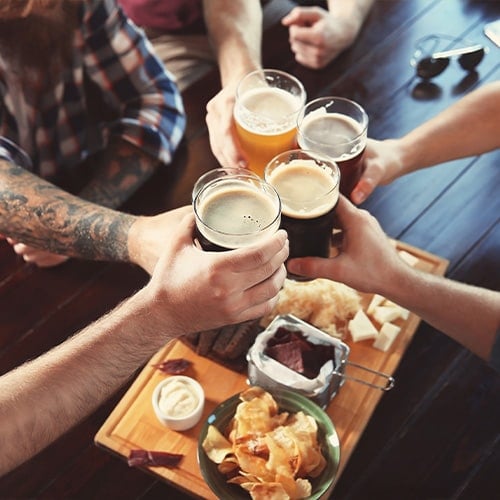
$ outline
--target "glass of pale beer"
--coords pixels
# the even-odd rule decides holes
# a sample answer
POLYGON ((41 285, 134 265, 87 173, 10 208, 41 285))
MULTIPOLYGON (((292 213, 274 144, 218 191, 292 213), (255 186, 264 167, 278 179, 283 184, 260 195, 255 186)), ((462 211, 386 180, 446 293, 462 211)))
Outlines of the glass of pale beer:
POLYGON ((367 113, 357 102, 341 97, 321 97, 306 104, 299 114, 297 122, 297 141, 300 148, 317 151, 326 155, 336 162, 341 172, 340 192, 348 197, 362 176, 363 170, 363 156, 366 146, 367 139, 368 119, 367 113))
MULTIPOLYGON (((278 155, 265 167, 265 180, 276 189, 280 197, 282 205, 281 226, 287 231, 290 247, 289 258, 303 257, 308 256, 329 257, 335 220, 335 210, 339 196, 340 172, 335 162, 328 157, 316 152, 297 149, 284 152, 278 155)), ((295 280, 299 277, 288 275, 295 280)))
POLYGON ((194 195, 193 205, 196 223, 195 236, 201 247, 207 251, 224 251, 256 244, 264 237, 274 233, 279 229, 281 217, 281 202, 278 194, 272 186, 251 172, 220 175, 205 183, 194 195))
POLYGON ((242 79, 237 88, 234 112, 234 119, 238 138, 243 149, 248 157, 249 169, 263 178, 265 167, 270 160, 279 153, 296 147, 297 115, 306 102, 306 92, 301 82, 294 76, 282 71, 270 69, 252 71, 242 79))

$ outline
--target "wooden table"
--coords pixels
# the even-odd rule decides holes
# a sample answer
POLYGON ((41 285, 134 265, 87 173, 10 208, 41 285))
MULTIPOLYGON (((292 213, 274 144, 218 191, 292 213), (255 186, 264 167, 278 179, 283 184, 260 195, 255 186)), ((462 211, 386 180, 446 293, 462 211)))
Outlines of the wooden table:
MULTIPOLYGON (((333 498, 417 498, 496 498, 500 485, 500 377, 478 358, 442 334, 422 322, 396 370, 397 387, 383 396, 334 489, 333 498)), ((444 109, 474 87, 500 78, 500 51, 481 33, 485 23, 500 17, 500 2, 491 0, 378 0, 356 44, 323 71, 311 71, 296 65, 289 51, 286 30, 277 23, 266 32, 264 44, 264 66, 285 69, 302 79, 309 96, 338 95, 353 98, 365 107, 370 117, 369 136, 376 138, 397 137, 444 109), (475 73, 468 75, 453 61, 428 89, 418 85, 409 62, 416 39, 430 33, 460 34, 489 46, 490 51, 475 73)), ((392 237, 449 260, 448 277, 499 290, 500 150, 479 157, 457 161, 413 174, 378 190, 365 204, 392 237)), ((59 268, 43 270, 24 264, 5 243, 0 241, 0 365, 2 373, 51 348, 122 300, 147 281, 145 272, 127 265, 73 261, 59 268)), ((127 386, 93 414, 33 459, 0 480, 0 498, 185 498, 183 494, 141 470, 131 469, 121 460, 94 445, 93 438, 126 391, 127 386)), ((192 184, 201 173, 218 165, 210 153, 204 120, 206 101, 219 89, 215 72, 189 88, 184 95, 189 120, 186 138, 171 168, 158 173, 124 208, 135 213, 152 213, 189 203, 192 184)))

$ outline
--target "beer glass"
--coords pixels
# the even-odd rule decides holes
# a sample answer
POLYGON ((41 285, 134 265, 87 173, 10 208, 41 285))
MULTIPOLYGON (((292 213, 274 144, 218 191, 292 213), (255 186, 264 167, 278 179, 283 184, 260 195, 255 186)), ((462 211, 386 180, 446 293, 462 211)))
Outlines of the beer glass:
POLYGON ((341 172, 340 192, 348 197, 362 176, 363 170, 362 157, 366 147, 368 123, 368 117, 366 112, 357 102, 341 97, 322 97, 307 103, 299 114, 297 124, 297 141, 300 148, 317 151, 326 155, 336 162, 341 172))
POLYGON ((234 110, 234 119, 238 138, 243 149, 247 155, 250 169, 263 178, 265 165, 276 155, 282 152, 296 147, 296 138, 297 116, 306 101, 306 93, 303 85, 297 78, 283 71, 268 69, 253 71, 245 76, 238 85, 234 110))
POLYGON ((251 173, 236 173, 231 175, 222 175, 205 183, 195 194, 193 204, 196 224, 195 235, 202 248, 207 251, 223 251, 255 244, 264 237, 274 233, 279 229, 281 216, 281 203, 277 191, 262 179, 251 173))
POLYGON ((192 190, 192 201, 194 202, 195 197, 199 190, 203 188, 207 183, 219 178, 231 175, 241 174, 245 175, 252 175, 258 178, 258 176, 249 170, 244 168, 230 167, 222 167, 209 170, 198 178, 192 190))
POLYGON ((335 216, 335 209, 339 196, 340 173, 336 163, 325 155, 311 151, 296 149, 278 154, 267 166, 265 170, 265 178, 268 183, 275 187, 280 197, 282 205, 281 227, 287 231, 290 247, 289 258, 310 256, 329 257, 335 216))

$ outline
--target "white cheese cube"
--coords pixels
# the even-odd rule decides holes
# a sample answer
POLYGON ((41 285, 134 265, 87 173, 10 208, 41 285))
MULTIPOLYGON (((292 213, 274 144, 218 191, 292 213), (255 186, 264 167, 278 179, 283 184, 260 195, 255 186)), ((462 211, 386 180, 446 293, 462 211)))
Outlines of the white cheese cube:
POLYGON ((405 320, 409 317, 410 311, 407 309, 387 299, 385 299, 382 304, 382 305, 390 307, 393 307, 398 310, 399 314, 399 317, 405 320))
POLYGON ((397 326, 390 323, 384 323, 381 328, 378 335, 373 344, 373 347, 385 352, 389 349, 397 336, 400 332, 401 328, 397 326))
POLYGON ((387 322, 391 322, 398 318, 399 318, 400 312, 396 307, 384 306, 377 306, 374 310, 372 316, 378 323, 382 324, 387 322))
POLYGON ((413 267, 418 263, 419 259, 415 256, 404 250, 399 250, 398 253, 401 258, 408 264, 413 267))
POLYGON ((377 330, 368 317, 362 310, 358 310, 356 314, 353 319, 349 321, 348 328, 354 342, 362 341, 363 340, 376 338, 378 334, 377 330))
POLYGON ((382 296, 378 294, 374 294, 372 299, 369 305, 368 304, 367 312, 368 314, 372 314, 375 308, 376 307, 382 304, 386 299, 382 296))

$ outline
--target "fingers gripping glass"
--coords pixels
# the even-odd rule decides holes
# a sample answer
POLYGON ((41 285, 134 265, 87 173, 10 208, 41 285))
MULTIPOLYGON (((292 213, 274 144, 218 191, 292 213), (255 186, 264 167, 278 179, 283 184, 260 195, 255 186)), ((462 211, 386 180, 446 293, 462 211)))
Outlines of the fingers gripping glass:
POLYGON ((411 61, 411 65, 415 68, 417 76, 425 80, 431 79, 442 73, 448 66, 452 57, 456 57, 460 66, 466 71, 470 72, 474 70, 482 60, 486 52, 486 48, 480 44, 470 43, 460 38, 450 37, 443 35, 430 35, 418 40, 416 44, 416 50, 411 61), (460 41, 461 47, 443 50, 445 44, 451 45, 460 41))

